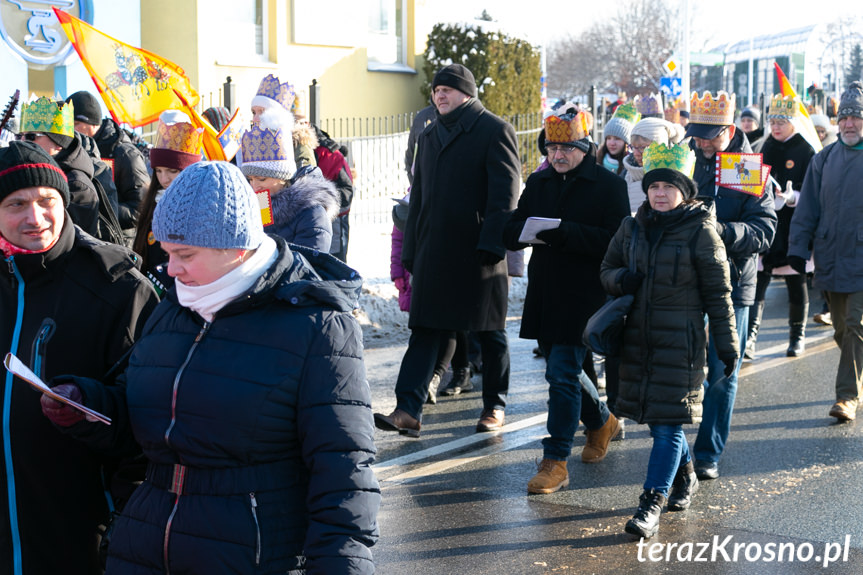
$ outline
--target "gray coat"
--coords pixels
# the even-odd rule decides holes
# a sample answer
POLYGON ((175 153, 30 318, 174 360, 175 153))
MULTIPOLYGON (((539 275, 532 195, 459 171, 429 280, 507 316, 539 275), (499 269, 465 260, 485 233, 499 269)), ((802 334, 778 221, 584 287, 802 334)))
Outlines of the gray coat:
POLYGON ((806 173, 797 206, 791 223, 788 254, 808 259, 811 252, 815 265, 814 288, 828 292, 849 293, 863 291, 863 221, 860 216, 863 211, 863 196, 860 192, 860 183, 863 179, 863 150, 850 148, 838 141, 826 147, 812 158, 806 173))

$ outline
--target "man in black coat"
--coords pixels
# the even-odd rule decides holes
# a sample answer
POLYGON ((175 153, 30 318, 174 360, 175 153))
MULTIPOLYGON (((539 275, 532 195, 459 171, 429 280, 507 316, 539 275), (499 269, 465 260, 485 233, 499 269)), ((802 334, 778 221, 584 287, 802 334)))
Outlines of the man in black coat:
POLYGON ((118 196, 118 202, 116 215, 122 229, 127 235, 134 236, 141 199, 149 186, 150 182, 146 161, 140 150, 135 146, 122 128, 111 118, 102 119, 101 108, 95 96, 85 91, 80 91, 70 95, 66 102, 72 102, 74 106, 75 130, 93 138, 97 143, 102 159, 110 161, 118 196))
MULTIPOLYGON (((748 330, 749 307, 755 302, 757 263, 757 255, 767 250, 774 238, 777 220, 772 192, 766 190, 760 197, 716 184, 716 159, 719 152, 751 154, 752 150, 743 132, 734 125, 735 96, 721 91, 714 97, 707 91, 701 99, 694 92, 690 107, 691 120, 687 128, 686 136, 692 138, 690 145, 695 150, 696 160, 693 179, 698 186, 698 199, 715 205, 718 232, 726 248, 731 275, 733 300, 740 349, 745 349, 748 330)), ((709 341, 708 368, 703 405, 703 417, 694 446, 695 470, 699 479, 714 479, 719 476, 718 463, 728 439, 740 365, 740 360, 730 376, 725 376, 725 365, 718 356, 712 335, 709 341)))
MULTIPOLYGON (((32 142, 11 142, 9 147, 0 149, 0 248, 8 265, 0 276, 0 316, 6 318, 0 329, 0 354, 13 353, 47 383, 60 374, 84 373, 108 385, 113 383, 110 373, 130 348, 158 300, 149 282, 137 269, 137 257, 127 249, 95 240, 74 225, 67 212, 70 198, 68 182, 62 170, 45 151, 32 142)), ((120 486, 111 481, 116 462, 96 454, 82 443, 59 432, 41 413, 40 394, 7 372, 0 401, 3 470, 0 475, 0 573, 53 573, 97 575, 101 572, 97 554, 97 527, 108 519, 106 492, 120 486)))
POLYGON ((606 295, 600 281, 600 266, 611 239, 630 212, 626 181, 596 163, 595 145, 590 142, 585 114, 574 109, 560 109, 545 121, 546 147, 550 167, 530 175, 516 209, 505 228, 504 237, 507 248, 515 250, 534 244, 528 268, 529 281, 522 318, 520 337, 537 340, 547 362, 545 376, 549 384, 547 429, 550 435, 543 440, 543 457, 537 474, 528 483, 529 493, 553 493, 569 483, 566 462, 571 450, 579 419, 586 425, 588 437, 581 457, 584 462, 591 463, 603 460, 610 441, 620 430, 620 423, 599 398, 597 389, 581 368, 588 350, 581 340, 588 318, 605 303, 606 295), (527 221, 533 217, 560 219, 559 226, 538 232, 535 239, 521 236, 527 221))
POLYGON ((397 408, 389 415, 375 414, 376 425, 383 430, 393 430, 418 438, 422 412, 440 346, 446 335, 454 339, 456 331, 474 331, 481 341, 483 364, 483 408, 476 431, 490 431, 502 428, 510 371, 508 345, 505 330, 508 287, 502 229, 519 195, 521 165, 514 127, 487 111, 478 100, 476 84, 472 73, 462 65, 452 64, 437 72, 432 83, 437 118, 419 136, 408 219, 405 227, 402 260, 404 267, 413 274, 409 325, 412 331, 396 385, 397 408))

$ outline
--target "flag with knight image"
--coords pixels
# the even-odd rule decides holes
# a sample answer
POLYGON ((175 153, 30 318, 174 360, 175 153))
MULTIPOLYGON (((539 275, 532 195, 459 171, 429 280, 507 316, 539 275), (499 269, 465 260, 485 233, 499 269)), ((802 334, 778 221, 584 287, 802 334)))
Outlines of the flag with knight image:
POLYGON ((54 12, 88 72, 115 122, 136 128, 157 121, 162 110, 179 108, 180 104, 174 91, 182 94, 186 102, 192 106, 198 105, 199 96, 180 66, 146 50, 128 45, 105 34, 81 20, 57 8, 53 8, 54 12))
POLYGON ((763 164, 761 153, 737 153, 717 152, 716 157, 716 169, 715 182, 717 186, 733 189, 759 197, 763 195, 766 184, 770 174, 770 166, 763 164))

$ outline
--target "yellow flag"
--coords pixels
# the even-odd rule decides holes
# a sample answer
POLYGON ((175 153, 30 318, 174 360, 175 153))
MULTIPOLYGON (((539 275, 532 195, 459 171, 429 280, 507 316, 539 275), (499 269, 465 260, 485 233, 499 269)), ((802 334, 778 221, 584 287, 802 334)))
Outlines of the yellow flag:
POLYGON ((219 134, 206 118, 195 109, 179 91, 175 90, 175 94, 181 103, 180 109, 186 112, 189 116, 193 125, 197 128, 202 128, 204 131, 202 140, 202 144, 206 158, 212 161, 225 161, 227 158, 224 150, 219 140, 219 134))
POLYGON ((105 104, 115 121, 137 127, 157 121, 162 111, 179 108, 179 102, 175 92, 180 93, 191 106, 196 106, 200 98, 181 67, 148 51, 130 46, 102 33, 88 24, 61 10, 54 8, 54 12, 96 86, 105 104))
MULTIPOLYGON (((808 111, 802 101, 798 101, 798 107, 801 119, 800 122, 800 130, 801 134, 812 147, 816 153, 822 150, 823 146, 818 136, 808 111)), ((788 96, 795 98, 797 95, 790 82, 778 64, 774 62, 775 68, 779 82, 780 91, 783 97, 788 96)))

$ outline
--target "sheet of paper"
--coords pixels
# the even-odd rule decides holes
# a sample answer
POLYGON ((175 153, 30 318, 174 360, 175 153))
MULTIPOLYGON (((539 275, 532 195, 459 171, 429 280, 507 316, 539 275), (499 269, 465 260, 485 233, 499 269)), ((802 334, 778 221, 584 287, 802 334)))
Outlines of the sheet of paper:
POLYGON ((545 244, 545 242, 537 238, 536 234, 544 230, 554 229, 560 226, 561 220, 555 218, 533 217, 529 217, 526 221, 519 239, 519 243, 534 244, 545 244))
POLYGON ((111 425, 111 419, 104 415, 76 402, 57 394, 49 387, 18 358, 13 353, 7 353, 4 360, 4 367, 9 371, 38 391, 62 403, 70 406, 93 419, 111 425))

